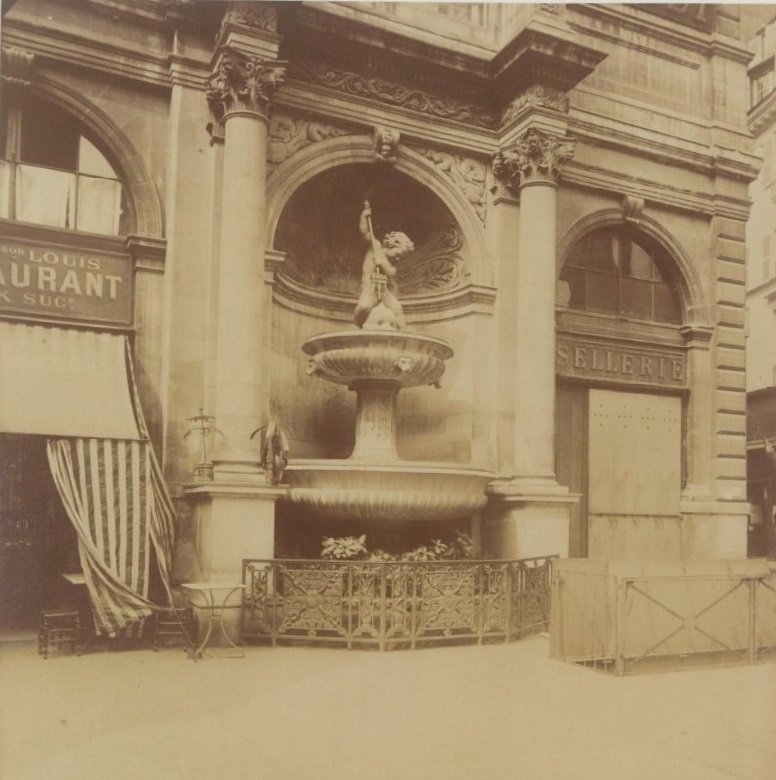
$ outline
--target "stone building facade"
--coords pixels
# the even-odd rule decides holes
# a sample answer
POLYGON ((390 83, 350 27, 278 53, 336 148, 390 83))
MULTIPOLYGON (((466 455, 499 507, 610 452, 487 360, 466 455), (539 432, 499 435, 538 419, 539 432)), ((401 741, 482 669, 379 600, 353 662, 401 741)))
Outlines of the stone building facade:
POLYGON ((774 224, 776 193, 773 168, 775 141, 774 137, 776 97, 774 58, 776 51, 776 27, 770 19, 757 33, 749 44, 754 56, 749 68, 750 84, 750 106, 748 121, 756 153, 763 159, 760 171, 750 188, 752 207, 747 227, 748 272, 746 297, 747 325, 748 494, 753 510, 750 544, 751 554, 772 554, 776 548, 776 533, 773 520, 773 506, 776 489, 776 457, 769 453, 766 440, 776 440, 776 341, 773 336, 776 316, 776 264, 774 224))
POLYGON ((179 0, 16 0, 2 19, 3 75, 13 111, 6 111, 3 234, 19 246, 102 253, 131 269, 132 287, 123 320, 112 310, 94 319, 39 303, 1 308, 5 322, 129 333, 142 406, 178 509, 181 537, 193 536, 205 578, 235 576, 243 557, 273 557, 278 539, 310 532, 316 517, 300 518, 286 483, 272 484, 261 467, 257 431, 274 419, 288 437, 292 464, 307 458, 344 458, 352 445, 354 394, 306 376, 302 341, 319 332, 349 328, 362 251, 356 226, 364 199, 371 202, 377 231, 407 231, 419 251, 399 275, 408 329, 444 338, 455 350, 440 389, 405 390, 398 408, 399 455, 409 460, 440 462, 490 472, 486 506, 473 526, 488 554, 512 558, 550 554, 618 558, 733 558, 746 556, 745 241, 749 184, 757 171, 746 124, 748 52, 736 6, 383 3, 222 3, 179 0), (80 224, 32 208, 25 220, 10 175, 26 163, 87 176, 85 151, 69 165, 24 154, 46 142, 44 128, 57 115, 87 141, 121 187, 112 222, 80 224), (189 432, 198 413, 213 417, 212 475, 189 432))

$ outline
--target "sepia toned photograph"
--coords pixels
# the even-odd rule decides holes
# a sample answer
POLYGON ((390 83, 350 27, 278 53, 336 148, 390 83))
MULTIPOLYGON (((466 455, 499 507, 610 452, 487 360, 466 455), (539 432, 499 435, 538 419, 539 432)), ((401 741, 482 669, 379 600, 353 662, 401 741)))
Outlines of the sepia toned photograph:
POLYGON ((776 776, 776 4, 447 2, 344 0, 0 0, 0 780, 774 780, 776 776))

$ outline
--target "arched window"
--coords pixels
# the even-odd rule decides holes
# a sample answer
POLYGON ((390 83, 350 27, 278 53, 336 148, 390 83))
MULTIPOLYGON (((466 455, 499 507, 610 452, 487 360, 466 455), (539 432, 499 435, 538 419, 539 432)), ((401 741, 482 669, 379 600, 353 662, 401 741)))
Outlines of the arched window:
POLYGON ((116 172, 76 118, 55 106, 33 95, 26 95, 18 102, 5 101, 0 119, 0 217, 72 230, 113 235, 125 233, 124 193, 116 172))
POLYGON ((561 273, 559 298, 571 309, 613 314, 630 319, 670 323, 682 323, 682 309, 680 291, 675 276, 671 275, 672 260, 657 242, 632 230, 621 227, 596 229, 581 239, 571 249, 561 273))

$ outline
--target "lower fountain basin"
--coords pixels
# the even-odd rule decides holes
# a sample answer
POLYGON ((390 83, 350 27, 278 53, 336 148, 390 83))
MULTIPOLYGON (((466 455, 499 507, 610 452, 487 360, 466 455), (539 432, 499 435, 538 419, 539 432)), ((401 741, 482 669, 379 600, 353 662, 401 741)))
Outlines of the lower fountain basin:
POLYGON ((487 502, 485 487, 495 477, 492 472, 446 464, 404 461, 387 465, 362 464, 349 460, 295 460, 288 466, 284 478, 290 485, 288 499, 329 518, 362 521, 368 523, 393 524, 459 519, 481 510, 487 502))

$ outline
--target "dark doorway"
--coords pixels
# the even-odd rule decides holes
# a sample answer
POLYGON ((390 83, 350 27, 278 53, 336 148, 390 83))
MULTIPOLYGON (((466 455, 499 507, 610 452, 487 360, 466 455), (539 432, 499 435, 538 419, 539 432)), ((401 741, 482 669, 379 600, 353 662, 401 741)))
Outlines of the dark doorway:
POLYGON ((37 625, 39 611, 58 604, 66 596, 67 584, 62 577, 62 573, 80 570, 75 532, 63 508, 48 466, 45 437, 0 434, 0 630, 30 629, 37 625))

